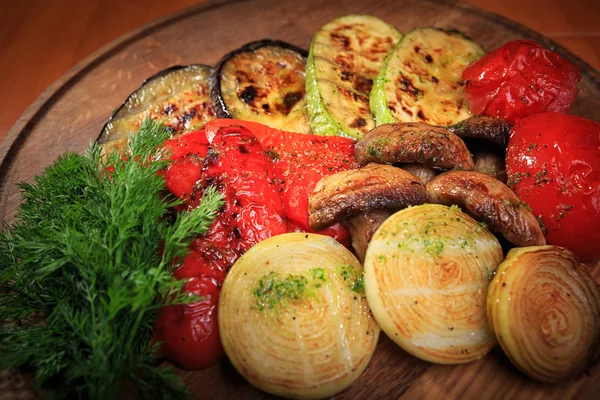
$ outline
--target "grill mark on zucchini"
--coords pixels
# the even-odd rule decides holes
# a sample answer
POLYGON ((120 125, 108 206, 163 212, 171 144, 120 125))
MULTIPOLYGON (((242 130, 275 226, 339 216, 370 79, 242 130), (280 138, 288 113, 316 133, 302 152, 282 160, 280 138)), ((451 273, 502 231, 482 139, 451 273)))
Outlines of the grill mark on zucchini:
POLYGON ((399 40, 401 35, 394 27, 375 17, 363 15, 349 15, 331 21, 323 26, 314 36, 307 64, 307 88, 308 104, 313 132, 324 135, 339 135, 359 138, 375 126, 369 107, 369 96, 375 79, 384 60, 390 50, 399 40))
POLYGON ((146 79, 138 89, 128 96, 124 102, 113 114, 102 130, 97 141, 102 147, 105 153, 112 150, 123 151, 129 134, 138 130, 143 120, 147 117, 154 120, 162 121, 174 137, 194 130, 203 128, 206 122, 215 118, 211 102, 209 97, 208 80, 212 68, 206 65, 194 64, 187 66, 174 66, 161 71, 146 79))
POLYGON ((306 106, 305 81, 305 71, 307 51, 285 42, 274 40, 262 40, 249 43, 225 55, 218 64, 210 80, 211 96, 218 117, 242 119, 262 123, 274 128, 303 133, 311 132, 306 106))
POLYGON ((434 28, 421 28, 407 33, 400 43, 390 53, 375 81, 370 100, 371 111, 376 117, 377 125, 393 122, 424 122, 434 125, 449 126, 469 117, 470 113, 464 92, 464 84, 461 78, 462 72, 467 65, 484 54, 481 47, 458 31, 450 31, 434 28))

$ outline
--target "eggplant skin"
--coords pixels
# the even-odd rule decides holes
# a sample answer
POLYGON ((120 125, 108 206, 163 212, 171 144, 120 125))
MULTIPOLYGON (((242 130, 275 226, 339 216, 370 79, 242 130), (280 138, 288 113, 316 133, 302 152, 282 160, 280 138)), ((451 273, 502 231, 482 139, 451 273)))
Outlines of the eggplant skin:
POLYGON ((129 133, 137 131, 143 120, 147 118, 162 121, 171 132, 175 136, 203 128, 206 122, 215 118, 208 90, 208 79, 212 70, 211 66, 200 64, 193 64, 185 66, 177 65, 158 72, 145 80, 138 89, 131 93, 123 103, 113 114, 103 128, 97 140, 105 153, 112 150, 123 152, 129 133))
POLYGON ((302 133, 312 133, 306 106, 305 77, 306 60, 308 55, 306 50, 289 43, 277 40, 267 39, 248 43, 239 48, 228 53, 218 62, 209 80, 210 94, 213 107, 218 118, 233 118, 257 122, 278 129, 302 133))

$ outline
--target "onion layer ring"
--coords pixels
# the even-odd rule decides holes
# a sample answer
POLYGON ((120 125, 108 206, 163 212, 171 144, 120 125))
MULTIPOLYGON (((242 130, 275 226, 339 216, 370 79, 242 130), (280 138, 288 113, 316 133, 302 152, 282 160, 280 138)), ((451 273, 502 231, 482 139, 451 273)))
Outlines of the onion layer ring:
POLYGON ((226 277, 220 296, 219 309, 219 329, 225 351, 236 370, 257 388, 274 395, 297 398, 320 398, 332 396, 348 387, 365 369, 374 351, 380 331, 368 308, 362 283, 362 267, 354 255, 330 237, 315 234, 290 233, 272 237, 255 245, 236 262, 226 277))

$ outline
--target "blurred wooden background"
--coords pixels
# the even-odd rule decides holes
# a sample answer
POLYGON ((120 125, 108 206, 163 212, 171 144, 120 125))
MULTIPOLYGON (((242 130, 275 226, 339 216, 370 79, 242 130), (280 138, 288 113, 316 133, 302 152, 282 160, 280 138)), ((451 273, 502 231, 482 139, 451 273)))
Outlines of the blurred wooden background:
MULTIPOLYGON (((0 0, 0 139, 2 139, 23 111, 56 79, 87 56, 127 32, 143 24, 203 1, 200 0, 0 0)), ((465 2, 502 15, 548 36, 572 51, 595 68, 600 70, 600 5, 598 0, 466 0, 465 2)))

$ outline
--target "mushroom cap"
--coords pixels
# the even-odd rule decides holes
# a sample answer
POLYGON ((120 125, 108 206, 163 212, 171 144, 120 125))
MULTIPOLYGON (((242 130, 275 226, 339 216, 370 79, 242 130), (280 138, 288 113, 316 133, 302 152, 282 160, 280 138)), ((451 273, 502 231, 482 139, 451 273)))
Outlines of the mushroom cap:
POLYGON ((320 180, 309 197, 309 223, 311 228, 317 230, 322 229, 336 222, 340 222, 349 217, 372 209, 389 208, 401 208, 424 203, 426 199, 425 186, 419 178, 407 171, 388 165, 371 163, 362 168, 344 171, 328 176, 320 180))
POLYGON ((399 123, 383 124, 372 130, 357 142, 355 146, 355 156, 358 162, 363 165, 369 162, 392 164, 399 163, 418 163, 447 170, 453 169, 474 170, 474 165, 469 150, 461 138, 445 129, 422 123, 414 123, 399 123))
POLYGON ((438 175, 426 184, 428 202, 449 205, 457 205, 465 208, 474 216, 485 221, 491 230, 499 233, 511 243, 520 247, 546 244, 545 237, 538 221, 529 208, 510 188, 500 181, 488 175, 472 171, 451 171, 438 175))
POLYGON ((446 128, 446 129, 462 138, 480 139, 494 144, 500 147, 505 148, 508 143, 508 141, 510 134, 511 126, 505 119, 481 115, 479 116, 473 116, 446 128))

